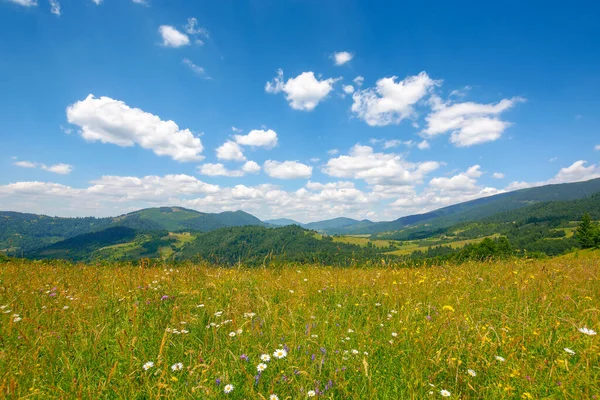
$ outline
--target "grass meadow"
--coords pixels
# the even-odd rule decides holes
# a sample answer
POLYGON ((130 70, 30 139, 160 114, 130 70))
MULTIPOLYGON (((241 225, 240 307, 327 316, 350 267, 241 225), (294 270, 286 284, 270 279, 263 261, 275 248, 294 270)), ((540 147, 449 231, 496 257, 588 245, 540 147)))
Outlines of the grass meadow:
POLYGON ((218 268, 203 264, 181 266, 109 264, 95 265, 17 261, 0 264, 0 398, 122 399, 211 398, 236 399, 435 399, 439 398, 488 399, 594 399, 600 397, 600 336, 592 334, 600 329, 600 254, 542 260, 519 260, 421 268, 363 268, 339 269, 294 265, 275 269, 218 268))

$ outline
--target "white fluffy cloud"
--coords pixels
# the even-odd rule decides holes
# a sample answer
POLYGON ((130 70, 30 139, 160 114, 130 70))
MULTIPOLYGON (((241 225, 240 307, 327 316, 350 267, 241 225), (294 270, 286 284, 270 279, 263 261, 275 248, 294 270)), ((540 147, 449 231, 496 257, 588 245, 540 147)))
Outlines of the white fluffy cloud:
POLYGON ((280 69, 277 76, 271 81, 266 83, 265 88, 265 92, 274 94, 283 92, 291 107, 296 110, 311 111, 333 90, 333 85, 338 79, 331 78, 327 79, 317 79, 312 71, 302 73, 294 78, 290 78, 284 83, 283 70, 280 69))
POLYGON ((137 108, 132 108, 123 102, 106 97, 95 98, 91 93, 85 100, 79 101, 67 107, 66 111, 68 122, 80 126, 80 135, 86 140, 113 144, 124 147, 136 144, 145 149, 151 150, 159 156, 168 156, 177 161, 198 161, 204 159, 200 154, 203 150, 201 140, 193 135, 191 131, 187 129, 181 130, 174 121, 163 121, 157 116, 137 108))
POLYGON ((431 102, 433 112, 426 117, 427 128, 422 131, 423 136, 431 137, 450 132, 451 134, 450 142, 459 147, 466 147, 499 139, 503 133, 511 124, 498 118, 501 113, 513 107, 524 99, 517 97, 502 100, 495 104, 480 104, 471 102, 459 103, 444 103, 438 96, 433 96, 431 102))
POLYGON ((44 164, 36 162, 26 161, 15 161, 13 165, 24 168, 39 168, 46 171, 51 172, 58 174, 64 175, 68 174, 72 172, 73 166, 69 164, 61 163, 55 164, 48 166, 44 164))
POLYGON ((252 161, 247 161, 242 167, 242 171, 246 173, 258 173, 261 169, 261 168, 256 162, 252 161))
POLYGON ((341 178, 346 178, 361 179, 372 185, 411 185, 419 182, 429 173, 439 168, 440 164, 435 161, 429 161, 417 163, 408 162, 400 155, 392 153, 375 153, 372 147, 357 144, 350 150, 349 154, 330 159, 324 167, 323 172, 331 176, 341 178))
POLYGON ((371 126, 382 126, 399 123, 403 120, 409 118, 414 118, 416 114, 414 108, 415 104, 425 97, 435 86, 439 85, 441 81, 437 81, 430 78, 425 72, 422 72, 415 76, 410 76, 401 81, 396 82, 397 77, 395 76, 378 80, 374 88, 368 88, 358 91, 353 94, 353 103, 351 109, 357 116, 371 126))
POLYGON ((492 176, 493 178, 497 179, 501 179, 505 178, 505 175, 502 173, 498 172, 494 172, 492 176))
POLYGON ((587 161, 583 160, 578 160, 568 167, 562 168, 553 179, 552 179, 546 183, 564 183, 580 181, 584 181, 600 177, 600 165, 593 164, 586 167, 587 161))
POLYGON ((344 93, 349 94, 350 94, 354 93, 355 89, 354 86, 350 85, 344 85, 343 88, 344 93))
POLYGON ((13 3, 19 5, 27 7, 37 6, 37 1, 35 0, 8 0, 8 1, 13 3))
POLYGON ((427 140, 423 140, 417 144, 417 148, 421 150, 429 149, 430 147, 430 145, 428 141, 427 140))
POLYGON ((73 171, 71 170, 73 169, 72 165, 61 163, 57 164, 56 164, 48 166, 42 164, 40 167, 42 169, 51 172, 64 175, 68 174, 73 171))
POLYGON ((600 144, 599 144, 595 146, 594 149, 594 150, 599 151, 600 151, 600 144))
POLYGON ((216 154, 218 159, 232 161, 244 161, 246 158, 243 153, 242 149, 235 141, 228 140, 222 145, 216 149, 216 154))
POLYGON ((168 25, 163 25, 159 27, 159 32, 163 40, 162 45, 166 47, 171 47, 175 48, 185 46, 190 44, 190 40, 187 35, 179 31, 173 27, 168 25))
POLYGON ((51 9, 51 13, 56 15, 59 16, 61 15, 61 8, 60 3, 56 0, 49 0, 49 2, 51 9))
POLYGON ((270 177, 280 179, 290 179, 309 178, 312 174, 312 167, 301 163, 297 161, 286 161, 282 162, 271 160, 266 160, 263 166, 264 170, 270 177))
POLYGON ((13 163, 13 165, 24 168, 37 168, 38 164, 34 162, 26 161, 17 161, 13 163))
POLYGON ((237 143, 241 145, 257 147, 264 147, 270 149, 277 145, 278 141, 277 133, 270 129, 268 130, 254 130, 250 131, 247 135, 234 135, 234 138, 237 143))
POLYGON ((223 164, 219 163, 214 164, 208 163, 202 165, 198 167, 198 173, 209 176, 218 176, 237 177, 241 177, 249 173, 258 173, 261 168, 256 162, 252 161, 247 161, 242 167, 241 169, 235 170, 228 170, 223 164))
POLYGON ((476 183, 477 183, 476 179, 482 175, 479 164, 471 167, 466 171, 450 177, 437 177, 430 180, 429 185, 432 188, 450 192, 474 192, 477 188, 476 183))
POLYGON ((351 61, 354 56, 353 54, 345 51, 341 51, 343 52, 337 52, 332 55, 332 57, 336 66, 340 66, 347 63, 347 62, 351 61))

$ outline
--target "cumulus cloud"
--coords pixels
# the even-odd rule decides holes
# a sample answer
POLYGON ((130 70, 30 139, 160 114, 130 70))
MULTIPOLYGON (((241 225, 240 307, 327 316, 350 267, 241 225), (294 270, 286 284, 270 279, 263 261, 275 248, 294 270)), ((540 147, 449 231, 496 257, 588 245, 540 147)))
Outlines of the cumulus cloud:
POLYGON ((463 192, 472 192, 477 188, 475 179, 481 176, 480 165, 476 165, 471 167, 466 171, 450 177, 437 177, 430 180, 429 185, 432 188, 450 192, 458 191, 463 192))
POLYGON ((261 168, 256 162, 252 161, 248 161, 243 165, 241 170, 246 173, 258 173, 261 169, 261 168))
POLYGON ((417 144, 417 148, 421 150, 429 149, 430 147, 430 145, 428 141, 427 140, 423 140, 417 144))
POLYGON ((68 174, 73 171, 71 170, 73 169, 72 165, 61 163, 57 164, 53 165, 47 166, 43 164, 39 167, 44 170, 55 173, 64 175, 68 174))
POLYGON ((271 81, 266 83, 265 90, 267 93, 276 94, 281 92, 285 93, 285 96, 291 107, 296 110, 311 111, 333 90, 334 83, 339 80, 334 78, 324 79, 317 79, 312 71, 302 73, 294 78, 289 78, 285 83, 282 69, 280 69, 277 76, 271 81))
POLYGON ((243 153, 242 149, 235 141, 228 140, 222 145, 216 149, 216 154, 218 159, 232 161, 242 161, 247 160, 243 153))
POLYGON ((234 138, 237 144, 248 146, 259 147, 264 147, 270 149, 277 145, 278 141, 277 133, 270 129, 268 130, 254 130, 250 131, 247 135, 234 135, 234 138))
POLYGON ((493 178, 497 179, 501 179, 505 178, 505 175, 502 173, 498 172, 494 172, 492 176, 493 178))
POLYGON ((600 144, 599 144, 595 146, 594 149, 594 150, 599 151, 600 151, 600 144))
POLYGON ((344 93, 346 94, 350 94, 354 93, 355 89, 354 86, 350 85, 344 85, 343 88, 344 93))
POLYGON ((312 174, 312 167, 296 161, 286 161, 282 162, 271 160, 266 160, 263 166, 265 173, 273 178, 282 179, 289 179, 310 178, 312 174))
POLYGON ((337 52, 332 55, 332 57, 336 66, 340 66, 347 63, 347 62, 351 61, 354 56, 353 54, 345 51, 341 51, 343 52, 337 52))
POLYGON ((582 181, 598 178, 600 177, 600 165, 593 164, 586 167, 587 161, 583 160, 578 160, 568 167, 560 169, 556 176, 546 183, 564 183, 582 181))
POLYGON ((439 97, 433 96, 431 100, 432 111, 426 118, 427 128, 422 131, 422 136, 431 137, 451 132, 450 142, 459 147, 468 147, 474 145, 497 140, 512 123, 500 120, 499 115, 525 99, 518 97, 504 99, 495 104, 481 104, 472 102, 458 103, 453 104, 449 102, 444 103, 439 97))
POLYGON ((96 98, 91 93, 85 100, 79 101, 67 107, 66 111, 68 122, 80 127, 79 133, 86 141, 109 143, 124 147, 132 146, 136 144, 145 149, 151 150, 159 156, 168 156, 177 161, 198 161, 204 158, 199 154, 204 150, 200 139, 194 136, 189 129, 180 129, 174 121, 163 121, 157 116, 137 108, 132 108, 123 102, 107 97, 96 98))
POLYGON ((175 48, 185 46, 190 44, 190 40, 187 35, 179 31, 175 28, 171 26, 167 25, 163 25, 159 27, 159 32, 163 40, 162 45, 166 47, 171 47, 175 48))
POLYGON ((354 78, 353 81, 354 82, 356 86, 361 87, 364 82, 364 77, 360 76, 358 76, 354 78))
POLYGON ((241 177, 249 173, 253 174, 259 172, 261 168, 256 162, 252 161, 247 161, 242 167, 241 169, 235 170, 228 170, 223 164, 219 163, 214 164, 208 163, 202 165, 198 167, 198 173, 209 176, 241 177))
POLYGON ((429 93, 434 87, 439 85, 441 81, 431 79, 425 72, 422 72, 415 76, 410 76, 401 81, 396 82, 397 77, 395 76, 378 80, 375 87, 369 88, 355 92, 353 95, 353 102, 351 110, 359 118, 363 120, 370 126, 382 126, 399 123, 405 119, 416 117, 414 106, 429 93))
POLYGON ((357 144, 350 151, 348 155, 343 155, 336 158, 329 159, 327 163, 323 168, 323 172, 331 176, 341 178, 346 178, 361 179, 372 185, 411 185, 419 182, 429 173, 439 168, 440 164, 435 161, 429 161, 417 163, 413 163, 406 160, 400 155, 392 153, 378 153, 374 152, 372 147, 357 144))

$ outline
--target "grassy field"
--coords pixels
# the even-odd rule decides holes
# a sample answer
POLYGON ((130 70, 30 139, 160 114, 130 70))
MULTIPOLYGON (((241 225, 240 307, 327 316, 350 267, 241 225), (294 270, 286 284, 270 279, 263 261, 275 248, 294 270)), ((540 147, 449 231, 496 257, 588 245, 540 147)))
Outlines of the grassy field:
POLYGON ((600 337, 582 328, 600 331, 600 253, 583 252, 567 257, 536 261, 520 260, 414 269, 339 269, 291 266, 281 269, 219 269, 204 265, 181 266, 71 265, 58 261, 49 264, 21 261, 0 264, 0 398, 122 399, 195 398, 267 399, 302 399, 314 396, 327 399, 423 399, 448 397, 470 399, 591 399, 600 397, 600 337), (260 360, 265 353, 271 360, 260 360))

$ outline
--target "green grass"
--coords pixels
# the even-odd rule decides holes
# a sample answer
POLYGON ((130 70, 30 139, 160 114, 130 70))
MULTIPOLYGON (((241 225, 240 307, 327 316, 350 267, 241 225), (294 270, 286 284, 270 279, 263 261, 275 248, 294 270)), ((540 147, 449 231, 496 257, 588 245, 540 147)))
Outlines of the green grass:
POLYGON ((332 241, 337 242, 353 244, 361 246, 365 246, 369 243, 376 247, 383 248, 388 246, 393 243, 400 243, 395 241, 389 240, 372 240, 368 238, 369 235, 363 236, 365 235, 350 235, 346 236, 334 236, 332 241))
POLYGON ((321 390, 323 399, 418 399, 441 398, 441 390, 448 390, 455 399, 590 399, 600 395, 600 337, 581 334, 577 328, 586 327, 600 332, 600 253, 588 251, 552 260, 519 260, 414 269, 358 268, 340 269, 290 265, 279 269, 220 269, 207 265, 165 266, 164 262, 136 267, 128 264, 96 265, 18 261, 0 263, 0 397, 41 399, 54 398, 114 399, 195 398, 266 399, 273 393, 281 399, 304 399, 309 390, 321 390), (266 371, 255 381, 260 354, 271 354, 266 371), (286 358, 275 359, 272 353, 283 346, 289 350, 286 358), (230 383, 236 388, 228 395, 223 393, 224 385, 230 383), (180 372, 170 369, 176 362, 184 364, 180 372), (155 366, 146 371, 141 367, 151 360, 155 366), (569 355, 563 348, 570 348, 577 354, 569 355))

